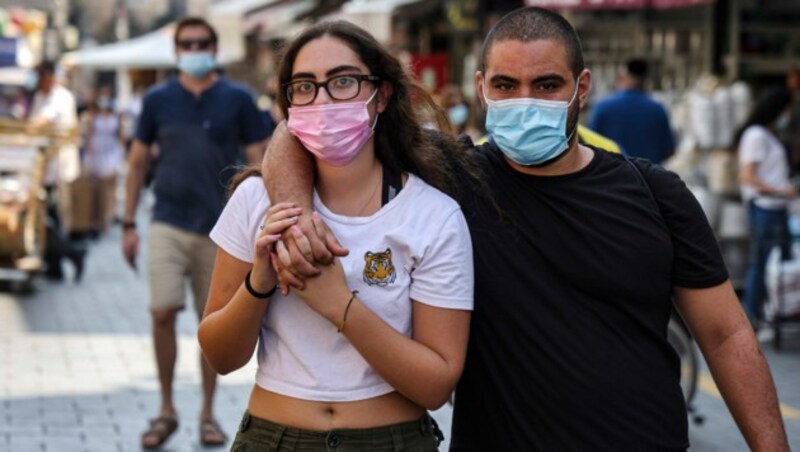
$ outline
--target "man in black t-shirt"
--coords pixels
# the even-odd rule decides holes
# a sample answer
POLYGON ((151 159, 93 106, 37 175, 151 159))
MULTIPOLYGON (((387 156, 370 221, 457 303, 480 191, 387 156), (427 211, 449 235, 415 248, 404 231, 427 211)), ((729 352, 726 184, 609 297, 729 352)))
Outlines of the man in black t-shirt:
MULTIPOLYGON (((789 450, 772 379, 753 333, 731 286, 715 238, 696 200, 677 176, 661 168, 580 145, 575 136, 579 111, 589 92, 592 74, 584 67, 579 39, 570 24, 561 16, 540 8, 523 8, 500 20, 486 38, 475 85, 487 112, 488 143, 475 149, 475 158, 484 171, 491 198, 478 193, 461 203, 472 234, 475 260, 476 296, 464 373, 456 391, 451 446, 453 451, 682 450, 689 448, 686 410, 679 383, 679 361, 665 337, 672 307, 679 309, 702 351, 723 396, 751 449, 789 450)), ((272 184, 309 179, 297 167, 303 160, 289 158, 279 172, 285 176, 270 182, 270 195, 277 193, 272 184)), ((291 144, 273 139, 267 167, 284 160, 291 144)), ((294 250, 294 256, 317 254, 328 238, 318 238, 312 228, 304 228, 314 249, 294 250)), ((301 205, 307 205, 311 192, 300 187, 301 205)))

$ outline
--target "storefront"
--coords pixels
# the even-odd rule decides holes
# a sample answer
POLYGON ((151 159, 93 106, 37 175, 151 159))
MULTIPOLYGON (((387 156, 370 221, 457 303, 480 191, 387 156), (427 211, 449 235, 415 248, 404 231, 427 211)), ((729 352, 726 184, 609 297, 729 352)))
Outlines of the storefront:
POLYGON ((800 3, 796 0, 772 0, 768 1, 750 0, 730 0, 727 21, 729 25, 729 35, 724 63, 728 73, 733 77, 749 81, 757 85, 764 85, 781 81, 792 66, 800 66, 800 3))

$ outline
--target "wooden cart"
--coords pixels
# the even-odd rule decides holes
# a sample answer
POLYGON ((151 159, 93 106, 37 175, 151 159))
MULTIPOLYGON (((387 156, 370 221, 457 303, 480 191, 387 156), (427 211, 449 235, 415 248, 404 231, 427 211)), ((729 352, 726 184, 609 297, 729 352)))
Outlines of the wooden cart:
POLYGON ((0 280, 21 281, 25 290, 30 290, 36 274, 43 270, 43 259, 46 242, 47 201, 43 184, 48 161, 56 155, 60 146, 77 140, 77 130, 62 130, 49 125, 35 125, 25 121, 0 119, 0 280))

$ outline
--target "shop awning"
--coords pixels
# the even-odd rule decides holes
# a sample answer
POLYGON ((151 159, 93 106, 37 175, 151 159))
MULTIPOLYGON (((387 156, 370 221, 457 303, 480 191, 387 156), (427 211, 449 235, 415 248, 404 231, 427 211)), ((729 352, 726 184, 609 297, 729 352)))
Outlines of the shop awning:
POLYGON ((126 67, 135 69, 152 68, 158 68, 174 66, 175 62, 173 37, 174 29, 174 23, 142 36, 119 42, 88 48, 66 53, 61 60, 61 64, 67 67, 79 66, 100 69, 114 69, 120 67, 126 67))
POLYGON ((716 0, 526 0, 527 6, 536 6, 555 9, 582 10, 636 9, 647 8, 663 9, 695 6, 715 3, 716 0))
POLYGON ((316 0, 294 0, 286 2, 276 2, 249 13, 244 20, 243 28, 246 33, 256 33, 262 38, 278 38, 287 37, 295 33, 299 24, 297 24, 298 18, 314 8, 316 4, 316 0))
MULTIPOLYGON (((67 53, 62 57, 61 64, 67 67, 83 67, 108 70, 121 68, 142 69, 149 69, 175 67, 175 59, 173 37, 175 24, 173 23, 148 34, 127 40, 75 51, 67 53)), ((278 0, 233 0, 210 6, 208 19, 216 29, 219 36, 217 60, 220 65, 224 65, 241 60, 245 57, 244 34, 242 26, 245 14, 252 10, 262 8, 278 0)))
POLYGON ((340 19, 349 21, 369 31, 378 41, 385 43, 391 41, 392 18, 395 13, 403 8, 408 8, 412 5, 417 5, 424 0, 387 0, 379 1, 357 0, 351 0, 343 5, 339 11, 328 15, 326 18, 331 19, 340 19))

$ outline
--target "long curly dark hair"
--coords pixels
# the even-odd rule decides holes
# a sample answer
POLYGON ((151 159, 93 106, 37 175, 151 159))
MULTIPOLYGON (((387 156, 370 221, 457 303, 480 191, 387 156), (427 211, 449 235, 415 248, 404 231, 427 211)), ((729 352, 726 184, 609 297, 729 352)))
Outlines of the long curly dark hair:
MULTIPOLYGON (((393 170, 414 173, 431 185, 458 199, 459 175, 465 175, 474 181, 482 180, 480 170, 467 153, 460 149, 453 136, 448 134, 436 134, 422 128, 421 119, 425 117, 435 119, 441 130, 449 130, 444 112, 421 86, 410 78, 400 62, 366 31, 353 24, 343 21, 330 21, 313 25, 292 40, 284 50, 278 69, 279 84, 283 88, 291 79, 293 67, 298 53, 309 42, 324 36, 329 36, 339 39, 356 53, 372 74, 393 85, 393 93, 375 128, 375 153, 380 162, 393 170)), ((286 88, 278 91, 277 101, 284 115, 288 117, 289 104, 286 88)))

